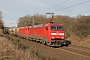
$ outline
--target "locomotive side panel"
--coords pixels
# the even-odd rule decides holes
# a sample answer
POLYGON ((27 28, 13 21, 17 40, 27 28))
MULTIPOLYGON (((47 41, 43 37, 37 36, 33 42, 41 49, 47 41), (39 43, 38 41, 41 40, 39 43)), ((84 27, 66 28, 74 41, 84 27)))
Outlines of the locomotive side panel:
POLYGON ((26 38, 24 37, 28 38, 28 27, 23 27, 25 28, 18 28, 20 29, 16 31, 18 31, 18 35, 24 38, 26 38))
POLYGON ((31 28, 29 28, 29 37, 34 37, 40 39, 46 39, 47 41, 48 37, 47 33, 48 35, 48 33, 45 26, 41 27, 31 28))

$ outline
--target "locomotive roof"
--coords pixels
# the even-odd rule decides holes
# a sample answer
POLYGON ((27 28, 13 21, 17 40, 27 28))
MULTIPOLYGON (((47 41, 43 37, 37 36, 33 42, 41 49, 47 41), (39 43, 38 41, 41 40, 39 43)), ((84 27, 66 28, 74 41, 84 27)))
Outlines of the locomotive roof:
POLYGON ((44 26, 48 26, 49 25, 53 26, 58 25, 59 26, 63 26, 63 24, 53 24, 47 23, 49 24, 45 24, 44 26))
MULTIPOLYGON (((58 25, 56 26, 63 26, 63 24, 54 24, 49 23, 45 24, 46 25, 42 24, 35 25, 32 27, 39 27, 51 25, 52 26, 58 25)), ((31 26, 30 25, 30 27, 31 27, 31 26)))
MULTIPOLYGON (((43 24, 39 24, 37 25, 32 26, 34 27, 41 27, 45 25, 43 24)), ((32 27, 31 25, 30 27, 32 27)))
MULTIPOLYGON (((35 26, 31 27, 33 26, 28 26, 29 27, 35 28, 36 27, 48 26, 50 25, 51 26, 63 26, 63 24, 54 24, 48 23, 44 25, 44 24, 33 25, 35 26)), ((22 28, 26 28, 24 27, 19 27, 22 28)), ((27 27, 27 26, 26 26, 26 27, 27 27)))

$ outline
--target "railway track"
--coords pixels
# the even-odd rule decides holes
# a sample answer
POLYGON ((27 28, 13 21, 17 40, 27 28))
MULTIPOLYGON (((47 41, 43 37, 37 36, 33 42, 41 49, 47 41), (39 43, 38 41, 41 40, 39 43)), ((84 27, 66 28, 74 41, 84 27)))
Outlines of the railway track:
MULTIPOLYGON (((88 48, 86 48, 78 46, 71 45, 67 47, 57 48, 52 48, 53 51, 57 51, 58 52, 59 51, 65 54, 73 57, 76 56, 82 59, 83 60, 90 60, 90 49, 88 48)), ((16 39, 16 36, 12 35, 4 35, 4 37, 16 39)), ((59 52, 58 54, 60 54, 59 52)), ((18 39, 18 38, 17 37, 17 39, 18 39)), ((25 41, 25 40, 24 39, 24 41, 25 41)), ((36 42, 36 44, 37 44, 37 43, 36 42)), ((40 43, 40 45, 41 45, 41 44, 40 43)), ((52 54, 53 54, 53 53, 52 52, 52 54)))
POLYGON ((83 48, 78 46, 74 46, 72 45, 68 47, 56 48, 61 51, 63 51, 61 52, 71 55, 75 56, 73 55, 81 56, 79 57, 83 58, 87 60, 90 60, 90 49, 88 48, 84 48, 83 46, 83 48))

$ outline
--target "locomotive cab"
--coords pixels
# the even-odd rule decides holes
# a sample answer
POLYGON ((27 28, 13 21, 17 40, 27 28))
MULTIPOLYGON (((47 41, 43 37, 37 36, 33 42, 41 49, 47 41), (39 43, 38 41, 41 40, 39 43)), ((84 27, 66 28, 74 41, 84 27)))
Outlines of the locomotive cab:
POLYGON ((64 29, 62 24, 47 24, 46 27, 47 32, 48 30, 48 34, 47 37, 48 35, 48 40, 47 44, 51 46, 64 46, 62 45, 69 46, 67 45, 71 44, 71 42, 67 40, 65 40, 65 34, 64 29))
POLYGON ((56 39, 63 40, 65 38, 64 34, 65 36, 63 26, 54 25, 56 26, 51 26, 51 40, 55 39, 56 41, 56 39))

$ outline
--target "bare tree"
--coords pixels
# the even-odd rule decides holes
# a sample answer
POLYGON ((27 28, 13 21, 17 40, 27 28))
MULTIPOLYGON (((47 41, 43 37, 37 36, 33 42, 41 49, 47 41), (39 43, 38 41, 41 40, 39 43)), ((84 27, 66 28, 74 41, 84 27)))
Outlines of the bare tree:
POLYGON ((33 22, 36 26, 36 24, 45 24, 45 22, 50 21, 45 19, 47 18, 43 15, 41 15, 37 13, 38 14, 32 15, 34 16, 28 15, 24 16, 19 18, 18 23, 18 27, 23 27, 21 26, 25 27, 23 26, 29 26, 33 25, 33 22), (33 21, 34 19, 34 22, 33 21))
POLYGON ((2 14, 3 14, 1 10, 0 12, 0 20, 2 20, 2 14))
POLYGON ((2 14, 3 14, 1 10, 0 12, 0 29, 3 29, 4 27, 2 18, 2 14))
POLYGON ((27 16, 20 17, 18 21, 18 27, 30 26, 31 24, 31 18, 33 18, 29 15, 25 15, 27 16))

